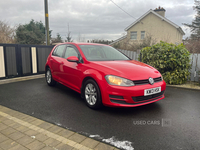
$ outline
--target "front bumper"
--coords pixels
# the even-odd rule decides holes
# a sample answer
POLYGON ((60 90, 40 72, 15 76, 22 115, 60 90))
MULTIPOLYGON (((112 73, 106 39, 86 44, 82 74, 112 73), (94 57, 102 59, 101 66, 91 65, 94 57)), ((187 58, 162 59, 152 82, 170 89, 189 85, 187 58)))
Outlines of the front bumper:
POLYGON ((164 98, 165 97, 164 94, 166 88, 166 84, 165 81, 162 81, 158 82, 153 85, 147 84, 143 85, 139 85, 130 87, 114 86, 107 84, 105 84, 103 89, 101 89, 102 101, 105 106, 118 107, 135 107, 152 103, 160 100, 164 98), (161 92, 159 93, 147 96, 144 96, 144 91, 145 89, 149 89, 156 88, 157 87, 161 87, 161 92))

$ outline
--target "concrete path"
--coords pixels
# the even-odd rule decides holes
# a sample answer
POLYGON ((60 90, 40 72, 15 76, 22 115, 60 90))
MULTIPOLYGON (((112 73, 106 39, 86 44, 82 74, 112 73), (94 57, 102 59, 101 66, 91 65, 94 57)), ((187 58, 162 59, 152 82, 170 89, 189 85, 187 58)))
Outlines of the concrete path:
POLYGON ((76 133, 58 126, 54 125, 33 117, 8 108, 0 105, 0 150, 73 150, 77 149, 82 150, 89 150, 93 149, 98 150, 116 150, 116 148, 110 146, 100 142, 76 133))

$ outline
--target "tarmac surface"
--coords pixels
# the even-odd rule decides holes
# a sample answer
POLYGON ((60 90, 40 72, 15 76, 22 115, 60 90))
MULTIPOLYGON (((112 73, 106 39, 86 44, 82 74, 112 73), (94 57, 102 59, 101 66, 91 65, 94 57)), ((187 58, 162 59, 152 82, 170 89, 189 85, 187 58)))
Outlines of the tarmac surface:
POLYGON ((94 137, 95 140, 107 142, 114 140, 114 144, 118 143, 118 148, 125 143, 126 147, 124 146, 125 149, 133 149, 137 150, 154 149, 172 150, 179 149, 183 150, 194 149, 200 149, 199 139, 200 141, 200 90, 182 89, 174 87, 167 87, 165 94, 166 98, 153 104, 132 108, 114 108, 106 107, 100 110, 96 111, 88 108, 79 94, 70 89, 67 88, 60 84, 58 84, 54 87, 47 86, 44 78, 36 79, 18 82, 8 83, 0 85, 0 105, 4 106, 27 115, 58 126, 73 132, 78 133, 87 137, 94 137))
MULTIPOLYGON (((91 149, 100 150, 117 150, 117 148, 92 139, 62 127, 59 124, 55 125, 44 121, 34 117, 30 115, 27 115, 18 111, 16 111, 0 105, 0 150, 73 150, 93 150, 91 149)), ((41 75, 37 76, 34 76, 18 78, 2 80, 0 80, 0 85, 14 82, 23 81, 32 79, 37 78, 41 78, 41 75)), ((3 99, 3 95, 1 92, 0 97, 0 103, 3 99)), ((9 93, 14 96, 16 93, 9 93)), ((1 86, 0 87, 0 91, 3 90, 1 86)))

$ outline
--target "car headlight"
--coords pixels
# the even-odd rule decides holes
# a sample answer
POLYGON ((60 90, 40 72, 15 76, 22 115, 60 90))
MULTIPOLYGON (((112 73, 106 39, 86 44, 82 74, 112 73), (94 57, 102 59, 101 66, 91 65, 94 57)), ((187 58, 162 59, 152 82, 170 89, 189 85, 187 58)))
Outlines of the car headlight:
POLYGON ((110 75, 106 75, 105 78, 108 83, 112 85, 123 86, 134 86, 134 85, 133 81, 123 78, 116 76, 110 75))
POLYGON ((161 74, 161 78, 163 82, 163 76, 161 74))

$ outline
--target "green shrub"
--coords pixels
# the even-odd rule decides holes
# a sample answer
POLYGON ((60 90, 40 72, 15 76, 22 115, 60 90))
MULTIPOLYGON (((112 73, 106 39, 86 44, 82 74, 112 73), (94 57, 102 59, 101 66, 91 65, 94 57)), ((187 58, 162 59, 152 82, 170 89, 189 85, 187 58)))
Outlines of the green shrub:
POLYGON ((190 54, 183 44, 177 45, 166 43, 161 41, 161 42, 157 44, 150 47, 146 47, 141 50, 142 58, 142 62, 146 63, 155 68, 161 73, 166 83, 171 84, 183 84, 186 82, 189 75, 190 63, 190 54))

